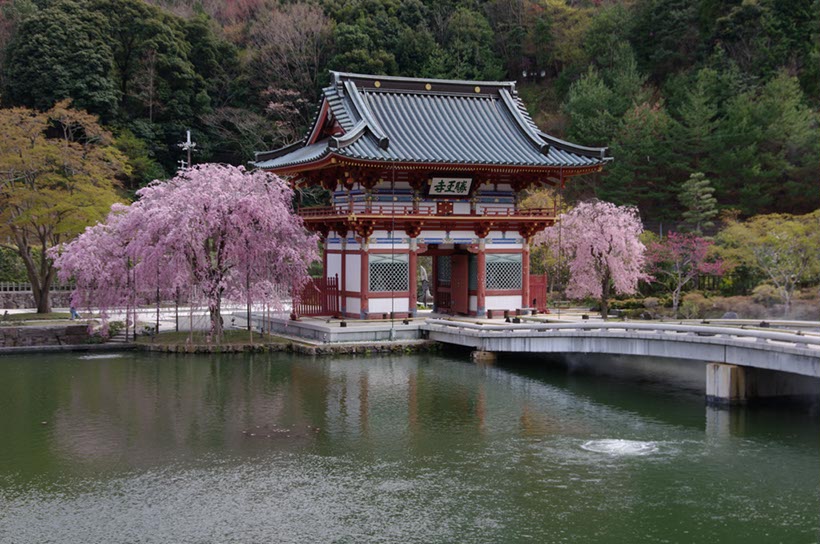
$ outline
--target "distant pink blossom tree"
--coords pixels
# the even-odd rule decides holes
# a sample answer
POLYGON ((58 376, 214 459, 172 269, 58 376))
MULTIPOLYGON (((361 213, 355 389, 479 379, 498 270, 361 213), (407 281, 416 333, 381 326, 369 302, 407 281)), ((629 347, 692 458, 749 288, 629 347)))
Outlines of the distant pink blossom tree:
POLYGON ((672 232, 665 238, 659 241, 652 242, 647 249, 647 257, 650 264, 650 269, 656 277, 666 277, 666 283, 672 295, 673 313, 677 314, 683 288, 700 274, 708 274, 723 275, 724 264, 720 259, 709 261, 708 256, 712 242, 695 234, 684 234, 672 232))
POLYGON ((307 267, 317 254, 317 237, 307 233, 300 218, 291 209, 292 191, 281 178, 259 171, 249 172, 240 167, 206 163, 181 172, 168 182, 156 181, 137 192, 139 199, 129 206, 114 205, 105 223, 89 228, 77 239, 53 252, 59 277, 64 280, 74 278, 77 286, 72 300, 75 304, 104 310, 126 304, 138 285, 141 291, 159 289, 168 292, 198 287, 206 299, 210 315, 212 336, 222 337, 221 305, 224 298, 247 299, 263 297, 275 306, 282 304, 277 294, 300 288, 307 279, 307 267))
POLYGON ((620 206, 607 202, 593 200, 581 203, 566 214, 559 215, 559 222, 536 236, 534 242, 557 248, 559 237, 568 262, 570 277, 565 294, 570 298, 595 297, 601 300, 601 316, 606 319, 613 289, 618 294, 636 293, 638 282, 643 279, 651 279, 644 271, 646 261, 644 244, 638 239, 643 229, 636 207, 620 206))

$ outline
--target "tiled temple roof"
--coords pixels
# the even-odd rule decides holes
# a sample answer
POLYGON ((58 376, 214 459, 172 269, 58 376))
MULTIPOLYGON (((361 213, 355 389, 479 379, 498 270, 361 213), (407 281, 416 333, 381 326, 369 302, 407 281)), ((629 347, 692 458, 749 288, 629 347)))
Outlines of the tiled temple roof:
POLYGON ((313 128, 301 142, 273 151, 257 153, 254 164, 259 168, 282 171, 317 162, 330 155, 351 160, 372 162, 535 167, 593 167, 608 161, 606 148, 590 148, 569 143, 540 132, 517 95, 514 82, 480 82, 390 77, 331 72, 333 84, 324 90, 324 97, 313 128))

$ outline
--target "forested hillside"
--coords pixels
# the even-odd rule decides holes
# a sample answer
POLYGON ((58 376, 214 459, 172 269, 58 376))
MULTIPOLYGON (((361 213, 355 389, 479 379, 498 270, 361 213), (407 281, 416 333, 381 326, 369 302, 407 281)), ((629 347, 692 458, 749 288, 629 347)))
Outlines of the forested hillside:
POLYGON ((422 77, 515 80, 538 125, 555 135, 587 145, 609 145, 615 160, 606 172, 569 186, 569 198, 595 195, 613 202, 638 204, 645 221, 678 221, 685 208, 679 200, 682 185, 696 172, 712 183, 719 207, 735 209, 743 216, 775 211, 802 213, 818 208, 820 69, 818 0, 636 0, 632 1, 532 0, 446 1, 422 0, 329 0, 310 2, 255 0, 16 0, 3 4, 0 28, 2 104, 46 110, 63 98, 99 117, 130 166, 120 175, 130 191, 153 179, 171 176, 184 156, 178 146, 189 127, 198 146, 193 160, 246 164, 254 152, 297 140, 310 121, 328 69, 422 77))

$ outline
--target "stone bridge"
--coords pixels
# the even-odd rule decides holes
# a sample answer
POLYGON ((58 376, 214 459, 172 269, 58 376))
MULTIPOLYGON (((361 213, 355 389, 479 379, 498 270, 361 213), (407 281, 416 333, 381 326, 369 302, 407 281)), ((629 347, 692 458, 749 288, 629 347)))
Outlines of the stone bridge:
POLYGON ((820 384, 820 334, 714 326, 648 323, 603 322, 563 323, 485 324, 442 319, 428 319, 422 327, 431 340, 474 348, 479 354, 504 352, 519 353, 585 353, 644 356, 693 360, 707 363, 707 399, 714 402, 739 403, 756 396, 789 396, 816 393, 820 384))

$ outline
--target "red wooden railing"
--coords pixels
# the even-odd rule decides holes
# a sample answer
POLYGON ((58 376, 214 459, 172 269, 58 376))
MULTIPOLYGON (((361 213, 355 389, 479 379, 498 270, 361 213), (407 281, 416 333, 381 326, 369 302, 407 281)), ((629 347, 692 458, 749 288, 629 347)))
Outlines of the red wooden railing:
POLYGON ((328 277, 311 278, 294 298, 291 318, 295 320, 300 317, 317 316, 335 316, 339 314, 339 281, 338 276, 328 277))
MULTIPOLYGON (((299 208, 297 213, 303 218, 320 218, 346 216, 351 214, 387 216, 403 216, 472 215, 466 214, 438 213, 436 205, 426 204, 420 204, 415 212, 412 206, 402 205, 372 205, 369 212, 364 203, 356 203, 352 206, 342 205, 299 208)), ((474 215, 500 217, 555 217, 558 208, 529 208, 516 210, 507 206, 489 205, 479 205, 479 211, 474 215)))

